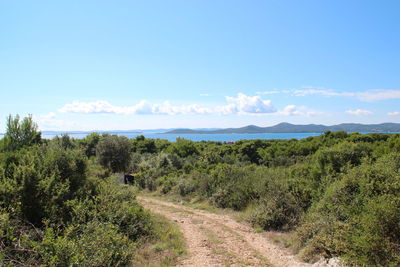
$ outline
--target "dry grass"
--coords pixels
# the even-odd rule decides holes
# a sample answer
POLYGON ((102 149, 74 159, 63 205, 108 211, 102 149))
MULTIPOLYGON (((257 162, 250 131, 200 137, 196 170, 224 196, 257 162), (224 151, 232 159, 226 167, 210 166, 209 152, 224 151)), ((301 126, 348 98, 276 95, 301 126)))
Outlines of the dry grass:
POLYGON ((178 227, 175 223, 169 221, 162 216, 153 214, 152 217, 153 225, 155 230, 151 239, 147 240, 144 245, 139 248, 136 253, 131 266, 150 266, 154 267, 165 266, 174 266, 177 264, 178 258, 186 253, 184 238, 178 227))

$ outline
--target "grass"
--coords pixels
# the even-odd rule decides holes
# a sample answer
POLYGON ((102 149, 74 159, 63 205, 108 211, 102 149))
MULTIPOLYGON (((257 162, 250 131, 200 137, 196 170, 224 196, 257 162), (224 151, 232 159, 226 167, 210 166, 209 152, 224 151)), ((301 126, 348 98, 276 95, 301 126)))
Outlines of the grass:
MULTIPOLYGON (((215 233, 203 227, 200 227, 210 243, 210 247, 215 254, 219 255, 223 258, 225 267, 226 266, 230 266, 234 264, 238 266, 253 266, 255 265, 246 260, 238 258, 237 255, 236 255, 223 246, 221 246, 224 242, 215 236, 215 233)), ((271 266, 267 259, 261 256, 258 252, 254 251, 253 250, 254 255, 252 256, 260 260, 260 266, 270 267, 271 266)), ((240 238, 238 239, 244 240, 234 232, 232 231, 228 231, 237 236, 240 238)), ((229 230, 231 229, 227 229, 225 230, 229 230)))
MULTIPOLYGON (((166 201, 185 206, 197 209, 206 211, 211 213, 223 215, 228 215, 234 219, 239 222, 244 220, 243 212, 239 212, 228 209, 221 209, 210 205, 208 201, 203 200, 199 199, 187 200, 178 195, 172 194, 162 194, 161 196, 159 192, 154 192, 142 191, 138 194, 141 196, 151 198, 157 200, 166 201)), ((207 237, 210 246, 214 253, 223 257, 227 267, 234 263, 240 266, 249 266, 252 264, 244 260, 241 260, 233 254, 220 246, 222 240, 218 239, 211 231, 202 226, 203 220, 197 219, 193 219, 191 223, 199 224, 199 228, 207 237)), ((268 260, 255 250, 253 255, 263 263, 262 267, 263 266, 271 266, 268 260)), ((237 233, 233 231, 224 225, 220 225, 224 230, 234 235, 239 239, 243 241, 243 237, 237 233)), ((176 212, 189 213, 193 214, 193 212, 186 210, 185 211, 172 207, 165 206, 164 208, 171 210, 172 212, 176 212)), ((264 232, 261 228, 259 232, 264 232)))
POLYGON ((289 234, 284 234, 286 235, 276 236, 272 237, 271 240, 276 244, 281 246, 285 248, 289 248, 293 247, 293 236, 289 234))
POLYGON ((144 245, 139 248, 136 253, 131 266, 144 266, 159 267, 176 266, 179 257, 184 256, 186 252, 184 238, 178 227, 175 223, 169 221, 160 215, 153 214, 152 219, 154 228, 154 232, 151 239, 147 240, 144 245))
POLYGON ((211 205, 208 200, 203 199, 198 197, 183 197, 177 194, 171 193, 167 194, 163 194, 158 191, 150 192, 146 190, 142 190, 137 193, 140 196, 147 197, 159 200, 166 201, 185 206, 205 211, 216 214, 224 215, 228 215, 235 219, 236 221, 241 222, 245 221, 245 219, 242 212, 235 211, 231 209, 222 209, 211 205))

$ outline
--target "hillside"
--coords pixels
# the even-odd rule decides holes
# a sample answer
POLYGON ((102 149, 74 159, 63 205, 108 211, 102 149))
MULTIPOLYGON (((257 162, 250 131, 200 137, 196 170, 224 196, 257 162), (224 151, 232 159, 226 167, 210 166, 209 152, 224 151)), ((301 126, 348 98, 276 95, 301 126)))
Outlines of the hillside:
POLYGON ((312 124, 304 125, 297 125, 284 122, 273 126, 267 127, 260 127, 253 125, 249 125, 244 127, 238 128, 230 128, 214 130, 205 130, 181 129, 177 129, 170 131, 165 132, 164 134, 211 134, 252 133, 310 133, 332 131, 360 132, 400 132, 400 124, 398 123, 365 124, 350 123, 346 123, 335 125, 329 126, 312 124))

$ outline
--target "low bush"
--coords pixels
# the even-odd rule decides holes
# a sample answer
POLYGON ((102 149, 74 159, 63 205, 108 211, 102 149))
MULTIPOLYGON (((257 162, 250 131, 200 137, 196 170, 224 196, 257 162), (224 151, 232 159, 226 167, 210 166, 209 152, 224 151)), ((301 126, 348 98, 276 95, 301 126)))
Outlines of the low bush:
POLYGON ((364 164, 354 169, 329 186, 320 201, 314 204, 305 218, 304 222, 297 230, 298 239, 306 257, 319 253, 328 256, 342 256, 351 264, 374 266, 378 265, 391 266, 398 266, 400 262, 400 176, 399 172, 400 154, 390 154, 383 157, 373 164, 364 164))
POLYGON ((153 230, 150 216, 135 202, 135 192, 133 188, 116 183, 115 178, 106 179, 94 177, 88 178, 87 159, 81 150, 74 145, 68 145, 63 137, 64 143, 58 139, 38 145, 24 146, 17 150, 0 153, 0 266, 24 266, 28 265, 61 266, 128 266, 133 258, 137 247, 143 239, 151 235, 153 230))

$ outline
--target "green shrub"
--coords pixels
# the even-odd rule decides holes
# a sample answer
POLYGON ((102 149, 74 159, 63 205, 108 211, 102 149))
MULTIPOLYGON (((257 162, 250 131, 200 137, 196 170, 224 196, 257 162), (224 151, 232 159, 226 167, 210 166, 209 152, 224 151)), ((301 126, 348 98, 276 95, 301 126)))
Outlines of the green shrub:
POLYGON ((338 173, 346 167, 352 167, 360 165, 362 159, 370 155, 372 151, 369 145, 362 143, 353 143, 345 141, 347 142, 342 142, 332 147, 320 149, 315 155, 314 157, 320 168, 323 174, 334 173, 338 173))
POLYGON ((170 192, 176 184, 176 180, 177 180, 176 176, 172 174, 173 175, 168 175, 157 178, 156 183, 157 187, 160 188, 161 193, 166 194, 170 192))
POLYGON ((306 252, 306 256, 321 253, 327 256, 341 256, 351 263, 358 265, 375 265, 396 266, 400 265, 400 207, 400 176, 399 172, 400 162, 400 154, 390 154, 383 157, 373 164, 364 164, 352 170, 341 179, 331 184, 319 202, 315 203, 307 215, 304 222, 297 231, 298 239, 306 252))
POLYGON ((258 198, 253 204, 247 212, 248 219, 252 224, 267 230, 286 230, 291 229, 296 226, 301 216, 305 212, 301 202, 296 198, 290 190, 289 183, 289 175, 286 169, 280 168, 276 169, 258 168, 252 178, 258 174, 258 182, 255 186, 258 198))
POLYGON ((218 164, 210 173, 206 181, 205 192, 204 192, 211 200, 215 206, 223 208, 231 208, 237 210, 243 210, 251 200, 255 198, 254 180, 251 179, 251 174, 254 173, 254 167, 242 168, 237 166, 224 164, 218 164))
POLYGON ((34 227, 33 225, 14 217, 10 214, 0 210, 0 265, 2 266, 31 265, 35 265, 40 259, 40 254, 35 250, 34 246, 41 238, 41 230, 34 227))
POLYGON ((102 137, 96 146, 96 154, 101 165, 109 170, 114 173, 117 172, 124 172, 128 167, 130 160, 131 143, 128 138, 122 136, 112 135, 102 137))
POLYGON ((189 140, 188 140, 181 138, 177 138, 176 142, 172 143, 165 151, 171 154, 175 154, 183 158, 193 155, 199 154, 199 152, 197 148, 195 143, 189 140))
POLYGON ((190 177, 193 175, 184 175, 179 178, 179 179, 176 186, 178 191, 179 195, 184 196, 185 196, 196 191, 197 190, 197 186, 195 181, 190 177))
POLYGON ((25 148, 12 153, 0 154, 0 265, 10 266, 18 264, 56 266, 125 266, 129 264, 135 252, 136 244, 152 233, 152 224, 147 213, 137 204, 133 187, 124 186, 111 179, 86 178, 86 158, 79 150, 67 149, 57 142, 50 142, 49 144, 36 147, 25 148))
POLYGON ((151 234, 151 224, 149 220, 149 215, 135 200, 135 192, 133 187, 119 184, 111 178, 103 181, 97 179, 97 192, 94 198, 88 200, 71 202, 70 204, 73 211, 73 219, 72 223, 77 224, 84 224, 93 221, 97 221, 103 223, 111 223, 116 226, 119 231, 125 235, 131 240, 136 241, 142 237, 151 234))
POLYGON ((49 230, 45 235, 39 250, 41 254, 43 261, 50 265, 63 266, 71 265, 82 266, 127 266, 131 261, 135 247, 134 243, 129 240, 126 236, 120 233, 115 225, 108 223, 93 222, 77 227, 73 227, 72 234, 69 234, 67 229, 66 236, 60 237, 56 237, 49 230))

